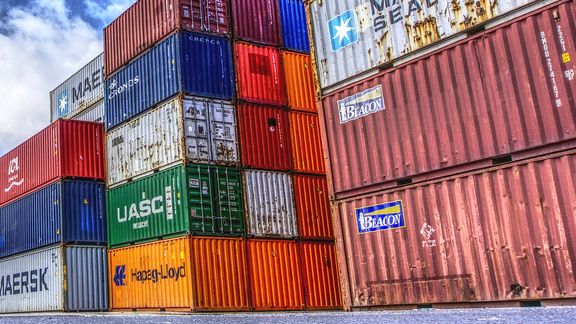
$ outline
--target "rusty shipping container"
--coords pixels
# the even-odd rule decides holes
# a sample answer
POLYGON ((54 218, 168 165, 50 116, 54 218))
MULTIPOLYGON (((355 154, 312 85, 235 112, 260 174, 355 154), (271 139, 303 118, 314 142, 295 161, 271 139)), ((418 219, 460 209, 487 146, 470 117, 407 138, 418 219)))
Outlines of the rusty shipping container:
POLYGON ((293 174, 294 199, 296 208, 299 237, 311 239, 333 239, 334 235, 330 211, 326 177, 314 175, 293 174))
POLYGON ((248 239, 248 252, 250 283, 250 295, 252 308, 257 311, 288 310, 304 310, 304 299, 301 270, 298 254, 297 244, 295 241, 279 240, 266 240, 248 239))
POLYGON ((323 155, 323 151, 320 134, 318 114, 312 114, 290 111, 289 114, 290 123, 291 145, 290 145, 292 154, 293 164, 292 169, 297 172, 306 173, 321 174, 325 174, 325 168, 323 155))
POLYGON ((336 216, 339 268, 342 274, 346 306, 357 307, 390 305, 540 300, 576 297, 576 281, 573 270, 576 262, 576 150, 523 161, 408 186, 393 190, 364 195, 336 202, 333 211, 336 216))
POLYGON ((443 47, 457 39, 466 38, 464 32, 484 27, 485 23, 497 17, 505 19, 507 14, 521 10, 528 11, 553 1, 531 0, 485 1, 396 1, 350 0, 328 1, 314 0, 309 2, 308 9, 309 25, 313 32, 313 45, 319 82, 322 89, 332 88, 349 79, 359 77, 382 65, 389 64, 396 60, 425 47, 443 47))
POLYGON ((238 97, 240 100, 254 103, 281 106, 285 106, 287 102, 283 71, 282 71, 280 59, 280 51, 276 48, 237 42, 234 47, 237 81, 238 97))
POLYGON ((178 30, 182 30, 223 35, 228 35, 230 31, 229 20, 230 14, 227 0, 167 0, 163 1, 151 0, 139 0, 104 29, 105 70, 107 78, 121 67, 168 35, 178 30))
POLYGON ((184 237, 151 243, 109 250, 109 275, 111 303, 112 310, 131 310, 135 309, 150 310, 199 311, 235 311, 248 310, 246 242, 240 238, 184 237))
POLYGON ((235 165, 239 165, 238 139, 236 129, 236 116, 234 108, 230 102, 206 98, 183 96, 178 96, 154 108, 107 133, 107 185, 111 187, 146 173, 179 163, 188 162, 235 165))
POLYGON ((333 242, 324 242, 304 241, 298 243, 302 267, 306 306, 306 309, 311 310, 342 309, 343 307, 340 282, 338 272, 335 246, 333 242))
POLYGON ((249 235, 257 237, 271 237, 294 238, 298 236, 297 227, 297 221, 294 208, 292 181, 291 176, 287 173, 256 170, 245 170, 243 173, 245 189, 246 211, 247 226, 249 235))
POLYGON ((482 163, 481 168, 490 165, 492 158, 556 143, 573 146, 576 138, 576 77, 576 46, 576 3, 562 2, 542 10, 439 51, 336 92, 323 100, 322 119, 325 132, 327 161, 336 199, 344 198, 360 186, 372 191, 394 186, 405 178, 437 170, 482 163))
POLYGON ((287 171, 291 169, 292 161, 290 146, 288 112, 284 110, 272 107, 244 104, 238 104, 238 118, 239 138, 241 149, 241 160, 244 167, 270 170, 287 171))
POLYGON ((18 197, 47 183, 64 178, 80 178, 96 180, 104 180, 104 128, 102 124, 77 121, 58 120, 0 158, 0 205, 18 197))
POLYGON ((51 121, 53 122, 59 118, 72 118, 100 102, 104 99, 104 55, 100 54, 59 86, 50 92, 50 111, 51 121))
POLYGON ((282 60, 285 78, 288 104, 290 109, 303 111, 317 113, 317 108, 315 99, 313 74, 310 55, 295 53, 286 51, 282 51, 282 60))
POLYGON ((278 0, 232 0, 234 32, 236 38, 248 41, 276 46, 280 45, 280 24, 278 10, 278 0))

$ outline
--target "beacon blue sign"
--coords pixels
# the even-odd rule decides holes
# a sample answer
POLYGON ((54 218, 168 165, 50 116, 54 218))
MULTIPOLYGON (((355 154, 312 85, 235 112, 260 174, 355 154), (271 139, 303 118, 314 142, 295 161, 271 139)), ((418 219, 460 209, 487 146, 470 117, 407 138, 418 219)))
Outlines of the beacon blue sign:
POLYGON ((365 207, 356 209, 356 216, 358 227, 358 231, 360 234, 378 231, 406 227, 402 202, 403 201, 394 201, 373 206, 365 207))

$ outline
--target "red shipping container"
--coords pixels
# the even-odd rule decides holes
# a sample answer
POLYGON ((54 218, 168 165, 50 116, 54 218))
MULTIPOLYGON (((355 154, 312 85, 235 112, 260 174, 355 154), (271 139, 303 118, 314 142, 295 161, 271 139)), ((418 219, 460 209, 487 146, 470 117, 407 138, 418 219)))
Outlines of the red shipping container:
POLYGON ((269 170, 290 171, 292 157, 291 157, 289 136, 288 129, 288 112, 282 109, 269 107, 245 104, 238 104, 238 120, 241 161, 244 167, 269 170))
POLYGON ((215 34, 225 35, 229 34, 229 21, 230 15, 228 1, 224 0, 167 0, 163 1, 153 0, 139 0, 109 25, 104 28, 105 73, 108 77, 118 69, 168 35, 178 30, 185 30, 215 34))
POLYGON ((239 99, 249 102, 280 106, 285 106, 287 101, 286 96, 283 74, 280 62, 280 52, 276 48, 259 46, 242 43, 236 43, 235 47, 236 65, 236 69, 238 84, 238 95, 239 99))
POLYGON ((329 205, 326 177, 309 175, 297 174, 293 176, 293 183, 295 200, 298 223, 298 233, 301 238, 318 239, 334 239, 331 215, 329 205))
POLYGON ((544 300, 576 297, 576 279, 574 275, 576 262, 576 149, 499 167, 486 169, 391 190, 357 196, 335 203, 334 209, 339 267, 341 272, 344 301, 347 306, 356 307, 449 303, 544 300), (384 204, 391 202, 401 204, 396 212, 384 204))
POLYGON ((250 281, 250 288, 251 304, 254 310, 260 311, 273 310, 304 310, 304 297, 301 270, 298 254, 297 245, 296 241, 280 240, 270 240, 248 239, 248 257, 250 281))
POLYGON ((323 150, 321 141, 318 115, 291 111, 289 112, 290 124, 291 144, 293 160, 293 170, 297 172, 306 173, 321 174, 325 174, 325 168, 323 154, 323 150))
POLYGON ((302 265, 306 309, 311 310, 342 309, 343 307, 341 289, 337 265, 335 246, 334 242, 308 242, 304 241, 299 243, 299 252, 302 265))
POLYGON ((329 158, 332 187, 337 199, 345 198, 355 189, 363 187, 369 192, 386 188, 388 183, 395 186, 398 179, 457 166, 464 172, 471 163, 486 162, 480 168, 492 164, 491 158, 555 143, 572 141, 572 147, 576 138, 576 27, 573 19, 576 15, 576 3, 568 2, 527 15, 499 28, 490 30, 424 57, 382 73, 327 96, 323 101, 322 115, 326 153, 329 158))
POLYGON ((280 45, 280 26, 277 0, 232 0, 234 28, 235 35, 237 38, 249 41, 277 46, 280 45))
POLYGON ((102 124, 78 121, 58 120, 0 158, 0 205, 16 198, 43 185, 62 178, 81 178, 99 180, 105 180, 104 129, 102 124))

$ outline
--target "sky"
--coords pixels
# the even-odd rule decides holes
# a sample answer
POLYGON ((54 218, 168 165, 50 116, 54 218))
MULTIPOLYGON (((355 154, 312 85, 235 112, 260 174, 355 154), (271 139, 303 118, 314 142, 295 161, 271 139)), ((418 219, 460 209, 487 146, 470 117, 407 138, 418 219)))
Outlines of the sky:
POLYGON ((50 123, 50 106, 49 93, 74 73, 103 51, 102 29, 136 0, 0 0, 0 156, 4 154, 45 127, 50 123))

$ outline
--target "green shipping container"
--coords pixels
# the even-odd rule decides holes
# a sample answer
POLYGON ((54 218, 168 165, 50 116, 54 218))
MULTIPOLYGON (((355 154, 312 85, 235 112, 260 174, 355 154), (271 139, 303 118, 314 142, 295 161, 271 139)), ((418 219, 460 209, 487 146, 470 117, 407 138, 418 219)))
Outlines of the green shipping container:
POLYGON ((244 213, 241 174, 238 169, 220 166, 193 164, 177 166, 115 188, 107 192, 108 235, 109 246, 114 247, 185 234, 219 236, 238 236, 245 235, 244 213))

